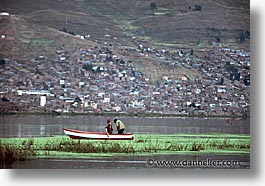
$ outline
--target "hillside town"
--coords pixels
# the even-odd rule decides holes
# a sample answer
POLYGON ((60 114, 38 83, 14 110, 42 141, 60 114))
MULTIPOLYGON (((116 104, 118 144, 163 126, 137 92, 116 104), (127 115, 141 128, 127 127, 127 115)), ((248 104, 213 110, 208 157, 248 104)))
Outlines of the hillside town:
POLYGON ((248 117, 250 105, 250 51, 238 50, 224 47, 220 44, 213 42, 211 50, 206 50, 201 53, 190 50, 167 50, 163 48, 156 48, 145 44, 137 43, 135 47, 123 47, 118 50, 109 44, 102 47, 79 48, 73 53, 67 52, 63 46, 53 53, 54 58, 42 55, 36 56, 31 61, 23 62, 19 60, 1 59, 0 74, 1 72, 0 87, 1 105, 13 105, 13 107, 1 106, 1 112, 45 112, 68 113, 148 113, 185 115, 222 116, 234 115, 248 117), (159 80, 154 80, 135 66, 130 59, 140 59, 146 57, 159 61, 159 65, 169 69, 187 69, 197 75, 193 77, 185 73, 176 75, 162 75, 159 80))

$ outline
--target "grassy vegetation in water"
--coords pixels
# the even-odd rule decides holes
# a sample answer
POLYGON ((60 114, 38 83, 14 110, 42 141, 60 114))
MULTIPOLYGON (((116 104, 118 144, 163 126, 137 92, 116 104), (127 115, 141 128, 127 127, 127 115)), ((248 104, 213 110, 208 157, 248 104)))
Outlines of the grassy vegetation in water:
POLYGON ((33 139, 26 139, 28 140, 24 140, 20 143, 14 143, 2 142, 0 139, 0 168, 4 168, 6 166, 4 165, 9 165, 13 163, 15 161, 20 161, 27 160, 32 157, 36 156, 35 150, 32 147, 33 143, 33 139))
POLYGON ((166 135, 156 134, 142 134, 140 135, 136 135, 134 140, 130 141, 94 140, 73 140, 66 136, 47 137, 29 138, 6 138, 0 139, 0 158, 1 164, 8 163, 19 160, 26 160, 35 157, 53 157, 60 158, 64 157, 79 158, 97 156, 97 157, 121 155, 138 155, 163 154, 167 153, 174 154, 205 153, 224 154, 243 154, 250 153, 250 139, 249 135, 211 134, 201 134, 197 135, 191 134, 170 134, 166 135))

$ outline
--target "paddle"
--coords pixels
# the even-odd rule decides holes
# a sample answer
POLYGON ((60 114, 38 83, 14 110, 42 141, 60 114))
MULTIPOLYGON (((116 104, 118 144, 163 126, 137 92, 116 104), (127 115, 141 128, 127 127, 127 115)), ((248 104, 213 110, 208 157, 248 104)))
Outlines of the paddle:
POLYGON ((109 136, 108 131, 106 127, 106 133, 109 138, 109 136))

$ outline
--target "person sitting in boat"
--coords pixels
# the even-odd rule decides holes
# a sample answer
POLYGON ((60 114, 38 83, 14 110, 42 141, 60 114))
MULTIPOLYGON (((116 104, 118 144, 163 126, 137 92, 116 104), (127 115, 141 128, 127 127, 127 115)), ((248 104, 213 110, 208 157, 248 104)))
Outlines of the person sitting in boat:
POLYGON ((114 119, 114 123, 115 123, 117 128, 118 134, 123 134, 124 130, 125 130, 125 126, 123 122, 122 121, 118 119, 114 119))
POLYGON ((108 134, 112 134, 113 130, 110 118, 108 118, 107 121, 107 125, 105 126, 107 134, 108 136, 108 134))

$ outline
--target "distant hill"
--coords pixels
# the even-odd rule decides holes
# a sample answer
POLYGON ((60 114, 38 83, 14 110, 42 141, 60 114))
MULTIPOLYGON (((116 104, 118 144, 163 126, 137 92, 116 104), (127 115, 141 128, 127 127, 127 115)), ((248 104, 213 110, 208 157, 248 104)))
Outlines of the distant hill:
POLYGON ((221 42, 234 43, 239 43, 240 32, 245 32, 250 30, 250 16, 249 1, 243 0, 221 0, 223 1, 201 0, 196 1, 188 0, 166 0, 162 1, 152 0, 66 0, 22 0, 1 0, 0 11, 6 11, 19 16, 29 23, 34 24, 47 26, 59 30, 67 29, 65 30, 78 34, 91 34, 91 39, 98 40, 107 39, 103 36, 109 35, 117 38, 120 43, 125 44, 130 44, 130 42, 125 36, 136 36, 153 43, 168 44, 175 44, 181 47, 183 45, 196 45, 209 42, 214 41, 218 38, 221 42), (152 2, 155 7, 151 6, 152 2))
MULTIPOLYGON (((135 99, 138 92, 146 91, 147 99, 151 98, 151 94, 160 90, 164 97, 158 96, 149 103, 155 110, 158 106, 180 108, 192 101, 193 105, 188 108, 184 113, 190 113, 191 109, 205 109, 195 104, 194 100, 199 103, 203 102, 208 106, 212 102, 228 106, 240 99, 241 107, 231 107, 221 111, 225 113, 234 112, 233 108, 241 109, 249 106, 249 90, 245 82, 249 82, 250 74, 249 68, 250 62, 250 2, 245 0, 126 0, 0 0, 0 44, 1 76, 0 83, 7 93, 13 91, 12 87, 19 87, 23 89, 45 89, 50 86, 56 90, 57 98, 62 96, 66 98, 68 91, 60 80, 69 80, 67 86, 73 95, 77 95, 98 89, 83 89, 83 79, 88 82, 87 87, 105 84, 119 80, 111 88, 125 90, 126 94, 120 101, 126 100, 121 104, 126 104, 127 95, 133 92, 135 99), (215 97, 214 85, 218 86, 224 84, 228 88, 227 95, 215 97), (205 93, 205 98, 201 99, 201 92, 205 93), (181 103, 180 107, 173 102, 177 101, 181 103), (123 82, 124 86, 120 86, 118 82, 123 82), (98 78, 105 79, 99 83, 98 78), (136 76, 142 77, 136 81, 136 76), (87 73, 84 69, 92 71, 87 73), (146 82, 151 83, 147 87, 146 82)), ((3 103, 0 112, 5 114, 9 110, 23 110, 22 104, 3 103)), ((91 93, 92 97, 97 94, 91 93)))
MULTIPOLYGON (((189 0, 184 1, 180 0, 148 1, 150 0, 44 0, 0 0, 0 12, 8 12, 12 16, 0 16, 0 58, 8 58, 12 60, 29 61, 41 55, 44 55, 52 58, 56 51, 62 47, 71 54, 78 48, 96 46, 114 46, 113 51, 120 48, 137 48, 141 43, 145 43, 149 47, 166 48, 174 51, 183 49, 188 51, 193 50, 203 50, 209 46, 209 43, 219 41, 228 46, 244 48, 249 50, 249 37, 244 42, 240 42, 240 34, 250 32, 250 12, 249 1, 243 0, 224 0, 220 1, 204 0, 193 1, 189 0), (90 35, 89 40, 82 40, 73 35, 90 35)), ((155 70, 158 78, 170 70, 162 68, 155 64, 159 64, 159 59, 151 57, 138 58, 140 57, 134 54, 126 59, 131 61, 149 77, 153 76, 155 70), (154 71, 149 71, 151 66, 154 71)), ((196 73, 183 68, 184 74, 194 77, 196 73)), ((181 72, 173 72, 173 74, 178 74, 181 72)))
POLYGON ((78 39, 72 35, 55 29, 47 26, 35 24, 27 21, 19 16, 8 16, 0 17, 0 32, 1 36, 0 49, 0 57, 4 57, 9 58, 13 60, 29 60, 40 55, 45 55, 47 56, 54 55, 56 50, 60 49, 61 47, 65 47, 67 51, 75 51, 76 47, 89 46, 96 44, 95 43, 85 40, 78 39))

